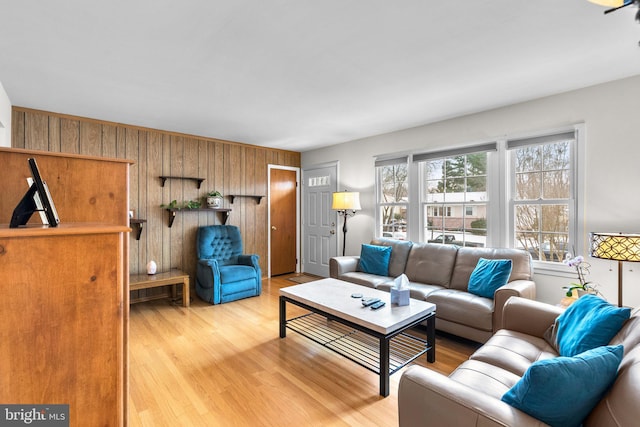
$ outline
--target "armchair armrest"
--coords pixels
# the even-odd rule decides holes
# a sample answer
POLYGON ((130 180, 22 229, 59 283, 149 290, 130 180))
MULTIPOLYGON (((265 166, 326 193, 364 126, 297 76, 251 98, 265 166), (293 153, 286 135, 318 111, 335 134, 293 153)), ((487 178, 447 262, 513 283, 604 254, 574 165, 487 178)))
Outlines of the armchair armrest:
POLYGON ((562 313, 563 309, 560 307, 538 301, 515 297, 511 297, 505 304, 503 309, 502 328, 511 330, 542 338, 549 326, 553 324, 556 318, 562 313))
POLYGON ((239 255, 238 259, 238 263, 243 265, 247 265, 252 267, 256 270, 257 288, 257 292, 259 296, 262 290, 262 282, 261 269, 259 263, 259 256, 255 254, 249 255, 239 255))
POLYGON ((493 397, 480 393, 464 384, 456 382, 439 373, 420 366, 411 366, 403 374, 400 380, 398 393, 399 427, 427 426, 487 426, 544 426, 545 424, 523 412, 493 397))
POLYGON ((357 271, 357 267, 359 262, 360 256, 341 256, 337 257, 332 257, 329 262, 330 266, 330 278, 339 278, 344 274, 349 272, 353 272, 357 271))
POLYGON ((259 256, 254 254, 249 255, 248 254, 244 255, 239 255, 238 258, 238 264, 251 266, 257 269, 258 270, 260 270, 259 261, 259 256))
POLYGON ((535 282, 530 280, 514 280, 499 288, 495 291, 494 296, 493 330, 494 332, 502 328, 503 307, 509 298, 513 296, 526 298, 534 300, 536 296, 535 282))

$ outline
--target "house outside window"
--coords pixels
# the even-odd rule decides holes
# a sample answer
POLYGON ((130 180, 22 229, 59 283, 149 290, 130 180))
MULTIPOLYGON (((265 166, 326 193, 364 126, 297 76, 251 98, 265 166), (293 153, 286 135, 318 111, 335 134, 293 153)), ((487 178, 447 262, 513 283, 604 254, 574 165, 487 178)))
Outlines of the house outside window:
POLYGON ((407 239, 408 225, 409 187, 409 169, 406 157, 380 161, 376 161, 377 212, 378 236, 403 240, 407 239))
POLYGON ((419 167, 421 202, 422 207, 421 211, 423 231, 422 238, 428 242, 480 247, 487 244, 487 204, 489 200, 487 189, 488 172, 487 167, 488 151, 496 149, 496 143, 491 144, 437 153, 428 153, 414 156, 414 161, 419 167))

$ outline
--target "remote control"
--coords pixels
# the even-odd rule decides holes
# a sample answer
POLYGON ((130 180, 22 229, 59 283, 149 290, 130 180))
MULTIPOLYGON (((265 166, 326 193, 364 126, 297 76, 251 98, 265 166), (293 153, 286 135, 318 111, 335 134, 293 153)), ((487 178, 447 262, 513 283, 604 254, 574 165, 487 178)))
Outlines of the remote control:
POLYGON ((367 307, 380 301, 380 299, 378 298, 366 298, 368 299, 363 299, 362 302, 363 306, 367 307))
POLYGON ((370 306, 371 309, 376 310, 384 306, 385 304, 385 302, 383 301, 378 301, 370 306))

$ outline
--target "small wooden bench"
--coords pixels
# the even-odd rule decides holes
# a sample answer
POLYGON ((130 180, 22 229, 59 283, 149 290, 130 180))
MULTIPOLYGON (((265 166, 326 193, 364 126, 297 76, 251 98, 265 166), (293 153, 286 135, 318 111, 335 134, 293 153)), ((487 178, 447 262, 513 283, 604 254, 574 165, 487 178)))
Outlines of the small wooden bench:
MULTIPOLYGON (((182 291, 183 307, 189 307, 190 303, 190 284, 189 275, 181 270, 174 269, 167 272, 150 275, 146 274, 138 274, 130 275, 129 289, 132 291, 162 286, 172 285, 172 295, 174 299, 177 297, 176 285, 182 284, 182 291)), ((164 297, 164 295, 156 297, 136 299, 130 302, 138 302, 164 297)))

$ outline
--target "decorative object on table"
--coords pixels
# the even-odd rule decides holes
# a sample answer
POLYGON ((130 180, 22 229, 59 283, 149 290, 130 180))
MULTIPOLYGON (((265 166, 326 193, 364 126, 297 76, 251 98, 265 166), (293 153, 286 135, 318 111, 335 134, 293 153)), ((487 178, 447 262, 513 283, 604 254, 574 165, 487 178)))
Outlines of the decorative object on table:
POLYGON ((572 283, 568 286, 564 287, 566 297, 574 297, 574 290, 577 298, 586 294, 591 294, 602 295, 597 289, 597 285, 592 282, 587 282, 585 276, 589 274, 591 265, 584 261, 584 257, 580 255, 572 258, 571 254, 567 253, 567 258, 562 262, 567 266, 576 268, 578 283, 572 283))
POLYGON ((395 304, 399 306, 404 306, 409 305, 410 301, 410 293, 409 282, 408 278, 404 273, 394 279, 394 286, 390 290, 390 298, 391 304, 395 304))
POLYGON ((148 262, 146 267, 148 276, 149 275, 154 275, 157 271, 157 263, 156 265, 155 261, 152 260, 148 262))
POLYGON ((359 192, 350 192, 346 191, 340 192, 334 192, 333 194, 332 209, 338 211, 338 214, 344 216, 343 234, 343 248, 342 255, 345 256, 347 226, 347 217, 355 215, 356 211, 361 209, 359 197, 359 192))
POLYGON ((607 259, 611 260, 618 261, 618 306, 621 307, 623 302, 622 295, 622 271, 623 261, 634 262, 640 261, 640 234, 626 233, 606 233, 590 232, 590 255, 595 258, 607 259))
POLYGON ((209 208, 219 208, 222 206, 222 202, 223 200, 222 195, 219 191, 215 190, 214 191, 210 191, 207 195, 206 201, 209 208))

